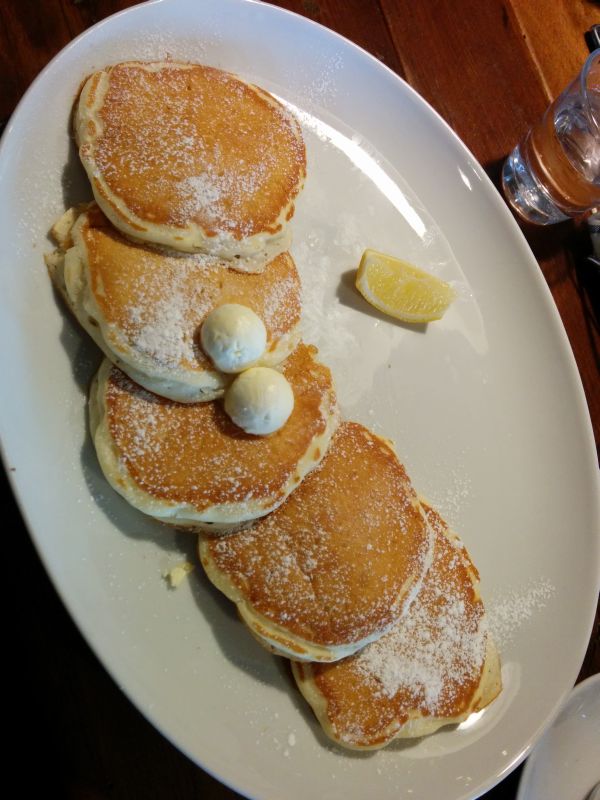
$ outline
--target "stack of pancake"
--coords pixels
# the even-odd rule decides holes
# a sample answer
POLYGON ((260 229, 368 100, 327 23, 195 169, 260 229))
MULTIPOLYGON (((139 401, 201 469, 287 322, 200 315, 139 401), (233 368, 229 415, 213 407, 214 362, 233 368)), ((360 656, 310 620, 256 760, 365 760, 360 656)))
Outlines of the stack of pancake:
POLYGON ((90 391, 90 425, 100 464, 111 486, 139 510, 166 524, 199 532, 200 559, 210 580, 236 604, 242 621, 263 646, 292 660, 294 677, 328 735, 345 747, 379 748, 396 736, 421 736, 487 705, 500 691, 499 660, 486 628, 476 571, 463 547, 434 510, 420 501, 391 444, 357 423, 340 422, 331 372, 317 360, 317 349, 299 341, 300 280, 288 248, 295 200, 306 177, 305 149, 298 121, 268 93, 228 73, 205 66, 169 62, 128 62, 103 69, 87 79, 74 108, 75 137, 96 201, 68 210, 52 229, 58 248, 46 258, 51 278, 76 318, 106 355, 90 391), (248 306, 264 321, 268 344, 259 364, 280 369, 294 391, 294 410, 283 427, 266 437, 244 433, 224 413, 222 397, 233 377, 218 371, 201 349, 199 332, 208 313, 227 302, 248 306))

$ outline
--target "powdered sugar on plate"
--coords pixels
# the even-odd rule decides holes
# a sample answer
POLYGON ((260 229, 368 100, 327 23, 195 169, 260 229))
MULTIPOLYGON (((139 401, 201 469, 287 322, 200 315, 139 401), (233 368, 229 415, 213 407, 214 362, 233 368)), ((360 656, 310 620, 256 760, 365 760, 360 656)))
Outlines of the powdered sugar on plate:
POLYGON ((511 642, 519 629, 531 621, 535 614, 546 607, 548 602, 556 594, 556 587, 547 579, 542 577, 517 588, 507 587, 491 597, 487 604, 487 608, 490 628, 495 640, 500 648, 511 642))

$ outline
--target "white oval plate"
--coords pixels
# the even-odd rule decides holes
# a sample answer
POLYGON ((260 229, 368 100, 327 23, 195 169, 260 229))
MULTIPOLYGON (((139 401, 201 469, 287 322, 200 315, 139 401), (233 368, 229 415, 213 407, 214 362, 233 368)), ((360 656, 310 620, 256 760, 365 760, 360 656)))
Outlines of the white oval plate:
POLYGON ((519 786, 517 800, 586 800, 595 785, 600 783, 600 674, 596 674, 576 686, 568 696, 557 717, 535 747, 526 762, 519 786))
POLYGON ((598 493, 593 437, 576 367, 551 296, 521 233, 478 164, 440 118, 403 82, 368 54, 316 24, 269 6, 243 0, 165 0, 138 6, 105 21, 75 40, 47 67, 28 92, 5 133, 0 156, 1 338, 2 342, 1 429, 5 461, 32 536, 69 611, 114 678, 155 725, 200 765, 251 798, 274 798, 471 798, 490 787, 522 760, 574 682, 589 636, 599 576, 598 493), (68 135, 69 111, 81 80, 94 69, 119 60, 169 56, 231 69, 271 90, 299 109, 307 141, 310 174, 294 220, 294 249, 305 287, 305 331, 334 371, 343 412, 394 439, 416 487, 437 506, 463 538, 481 572, 482 586, 503 657, 504 692, 488 711, 457 729, 371 755, 356 755, 330 746, 292 685, 283 662, 264 652, 245 632, 228 603, 208 586, 198 568, 178 591, 168 591, 160 573, 186 556, 194 560, 194 537, 169 533, 141 516, 111 491, 100 473, 85 425, 86 389, 99 354, 70 319, 52 292, 42 261, 50 225, 66 206, 90 195, 68 135), (442 322, 417 331, 385 319, 365 305, 352 289, 352 273, 365 246, 399 254, 454 283, 460 296, 442 322))

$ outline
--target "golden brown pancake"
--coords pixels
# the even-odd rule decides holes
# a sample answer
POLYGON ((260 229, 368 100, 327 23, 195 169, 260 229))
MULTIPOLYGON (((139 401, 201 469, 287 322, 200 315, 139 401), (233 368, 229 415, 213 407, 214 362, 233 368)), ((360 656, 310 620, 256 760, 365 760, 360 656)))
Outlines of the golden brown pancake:
POLYGON ((263 321, 267 330, 267 350, 256 366, 275 366, 287 357, 298 343, 301 306, 299 276, 289 252, 274 258, 262 274, 245 274, 223 266, 223 261, 204 255, 172 255, 129 240, 115 229, 95 204, 82 208, 69 210, 54 227, 54 234, 62 247, 47 259, 51 276, 80 323, 109 358, 135 381, 150 391, 180 402, 194 402, 211 400, 222 395, 231 378, 216 370, 200 348, 199 335, 201 324, 211 310, 224 303, 238 303, 252 309, 263 321))
POLYGON ((292 663, 294 676, 301 691, 310 704, 327 735, 339 744, 352 749, 376 749, 384 746, 394 738, 418 737, 432 733, 441 726, 460 722, 490 703, 501 690, 500 664, 495 648, 487 632, 483 605, 477 589, 478 574, 461 542, 448 532, 447 526, 435 511, 425 506, 426 514, 435 532, 433 563, 416 598, 405 616, 384 636, 355 655, 333 664, 292 663))
POLYGON ((356 423, 342 422, 323 461, 276 511, 250 528, 220 539, 200 537, 200 558, 210 580, 235 603, 242 618, 257 639, 277 653, 301 660, 333 661, 354 652, 382 634, 402 616, 415 593, 427 567, 433 539, 410 481, 389 443, 356 423))
POLYGON ((180 404, 149 393, 106 360, 101 367, 90 395, 90 425, 101 467, 113 488, 138 509, 164 522, 183 527, 205 529, 215 532, 228 530, 268 513, 277 507, 323 457, 339 418, 330 370, 315 360, 316 348, 300 344, 281 369, 293 388, 295 403, 293 411, 284 427, 267 437, 247 435, 227 417, 220 401, 194 404, 180 404))
POLYGON ((81 159, 88 174, 96 200, 114 225, 133 238, 187 252, 202 252, 237 260, 237 268, 259 272, 274 255, 288 248, 286 225, 294 212, 294 200, 303 185, 306 167, 305 149, 299 125, 293 116, 267 92, 217 68, 168 61, 121 63, 96 72, 85 82, 75 112, 75 131, 81 159))

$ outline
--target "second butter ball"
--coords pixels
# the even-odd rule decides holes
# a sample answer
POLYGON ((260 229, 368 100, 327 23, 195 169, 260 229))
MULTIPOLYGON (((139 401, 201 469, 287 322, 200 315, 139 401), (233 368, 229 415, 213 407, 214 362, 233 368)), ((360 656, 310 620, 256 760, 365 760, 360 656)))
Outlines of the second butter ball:
POLYGON ((294 405, 294 394, 289 382, 279 371, 265 367, 256 367, 245 371, 236 378, 226 391, 224 405, 225 410, 231 420, 246 432, 257 435, 267 435, 280 429, 286 423, 292 412, 294 405))

